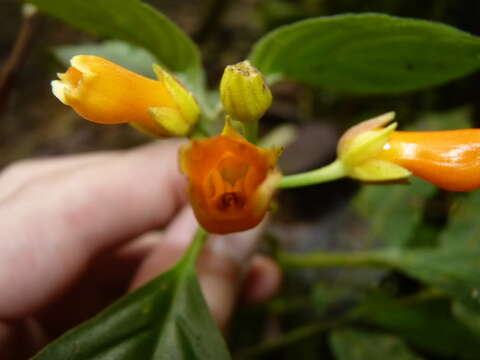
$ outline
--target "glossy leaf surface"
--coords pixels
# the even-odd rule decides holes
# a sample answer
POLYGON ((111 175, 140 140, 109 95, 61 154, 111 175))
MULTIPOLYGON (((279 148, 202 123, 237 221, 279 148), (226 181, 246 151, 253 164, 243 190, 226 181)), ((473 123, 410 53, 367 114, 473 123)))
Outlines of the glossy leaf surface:
POLYGON ((284 79, 296 81, 332 90, 361 94, 396 93, 415 90, 442 83, 463 76, 476 70, 480 65, 480 39, 449 26, 443 24, 421 20, 394 17, 380 14, 337 15, 336 16, 313 18, 282 27, 269 33, 258 42, 250 55, 251 62, 272 81, 284 79))

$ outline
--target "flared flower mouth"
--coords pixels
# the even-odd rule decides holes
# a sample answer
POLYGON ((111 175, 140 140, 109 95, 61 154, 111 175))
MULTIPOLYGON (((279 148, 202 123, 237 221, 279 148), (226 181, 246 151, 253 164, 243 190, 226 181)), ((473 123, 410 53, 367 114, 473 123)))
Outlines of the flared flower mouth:
POLYGON ((195 212, 201 224, 209 231, 215 233, 227 233, 245 230, 255 226, 260 222, 268 208, 276 183, 281 179, 281 174, 276 168, 276 163, 279 153, 277 149, 268 150, 259 148, 246 141, 228 124, 222 135, 204 140, 194 140, 183 148, 181 152, 181 169, 188 177, 190 185, 190 195, 195 212))
POLYGON ((65 73, 56 73, 60 80, 55 80, 51 82, 53 94, 64 104, 69 105, 69 98, 79 96, 82 86, 86 79, 95 75, 82 61, 83 56, 75 56, 70 61, 71 65, 65 73))

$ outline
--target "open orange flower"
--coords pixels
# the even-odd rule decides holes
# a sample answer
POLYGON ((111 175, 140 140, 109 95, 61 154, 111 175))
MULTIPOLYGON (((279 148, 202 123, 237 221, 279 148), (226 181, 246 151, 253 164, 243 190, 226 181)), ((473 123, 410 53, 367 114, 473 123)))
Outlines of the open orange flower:
POLYGON ((71 106, 78 114, 86 119, 96 123, 109 124, 129 123, 135 127, 154 136, 169 136, 186 135, 199 117, 200 109, 192 95, 171 75, 155 64, 154 70, 159 80, 150 79, 132 72, 101 57, 89 55, 78 55, 71 59, 71 66, 64 74, 58 74, 60 80, 52 81, 52 89, 55 96, 65 104, 71 106))
POLYGON ((466 129, 462 130, 419 132, 409 132, 397 131, 393 132, 379 155, 379 159, 393 162, 407 169, 415 175, 426 180, 443 189, 454 191, 469 191, 480 188, 480 129, 466 129))
POLYGON ((180 156, 180 164, 182 172, 189 178, 189 193, 195 214, 200 224, 209 232, 220 234, 242 231, 254 227, 262 220, 268 208, 276 183, 282 178, 276 167, 279 152, 278 148, 268 150, 257 147, 247 141, 227 122, 222 134, 212 138, 200 140, 194 140, 182 148, 180 156))

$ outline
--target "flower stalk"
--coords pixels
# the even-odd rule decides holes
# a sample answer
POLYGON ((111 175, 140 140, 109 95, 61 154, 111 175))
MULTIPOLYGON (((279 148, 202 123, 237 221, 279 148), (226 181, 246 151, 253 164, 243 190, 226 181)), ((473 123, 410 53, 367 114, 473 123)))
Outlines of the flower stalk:
POLYGON ((257 144, 258 142, 258 123, 259 122, 255 121, 253 122, 243 123, 244 132, 245 136, 246 139, 253 144, 257 144))
POLYGON ((335 159, 335 161, 321 168, 315 170, 297 174, 292 175, 284 176, 281 180, 277 185, 277 187, 282 189, 300 187, 313 185, 327 182, 336 180, 344 177, 347 175, 341 161, 335 159))

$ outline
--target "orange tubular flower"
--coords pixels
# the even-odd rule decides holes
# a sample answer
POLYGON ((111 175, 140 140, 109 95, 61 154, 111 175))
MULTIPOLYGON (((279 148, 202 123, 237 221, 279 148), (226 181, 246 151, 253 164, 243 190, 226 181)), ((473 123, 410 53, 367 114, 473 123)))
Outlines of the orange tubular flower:
POLYGON ((443 189, 454 191, 469 191, 480 188, 480 129, 467 129, 461 130, 422 132, 412 132, 394 131, 377 158, 397 164, 411 171, 414 175, 424 179, 443 189))
POLYGON ((228 122, 222 134, 212 138, 200 140, 195 140, 182 148, 180 156, 180 164, 182 172, 189 178, 189 193, 195 214, 200 224, 208 231, 212 233, 223 234, 247 230, 257 225, 262 220, 268 208, 276 184, 282 177, 276 168, 276 164, 279 154, 279 149, 268 150, 257 147, 246 141, 228 122))
POLYGON ((363 181, 378 182, 402 180, 413 174, 443 189, 453 191, 468 191, 480 189, 480 129, 412 132, 406 131, 395 131, 396 123, 389 124, 394 118, 396 114, 390 112, 360 123, 347 130, 338 143, 338 156, 337 165, 340 169, 339 174, 363 181))
POLYGON ((159 80, 153 80, 134 73, 101 57, 86 55, 72 57, 71 66, 64 74, 58 74, 60 80, 52 81, 52 89, 55 96, 65 104, 71 106, 78 114, 86 119, 96 123, 109 124, 129 123, 135 127, 154 136, 169 136, 186 135, 197 120, 200 110, 193 96, 171 75, 158 66, 153 66, 159 80))
POLYGON ((424 179, 441 188, 452 191, 470 191, 480 188, 480 129, 451 130, 447 131, 413 132, 395 131, 396 123, 388 124, 394 119, 394 113, 388 113, 358 124, 347 131, 342 137, 338 145, 339 160, 346 175, 364 181, 376 182, 402 180, 412 174, 424 179))

